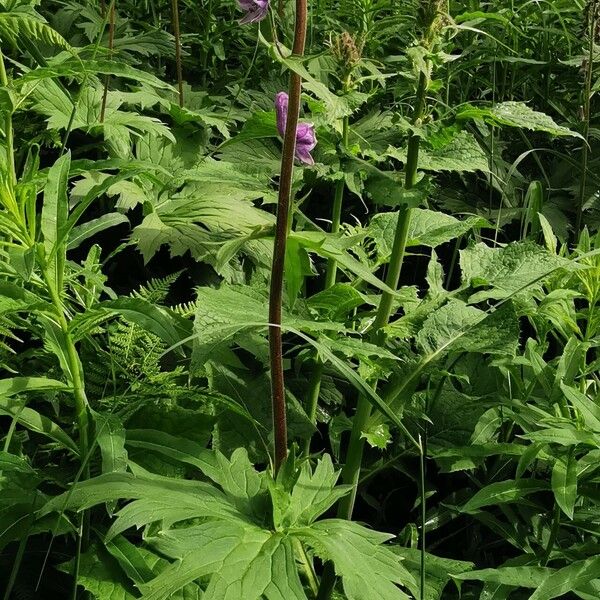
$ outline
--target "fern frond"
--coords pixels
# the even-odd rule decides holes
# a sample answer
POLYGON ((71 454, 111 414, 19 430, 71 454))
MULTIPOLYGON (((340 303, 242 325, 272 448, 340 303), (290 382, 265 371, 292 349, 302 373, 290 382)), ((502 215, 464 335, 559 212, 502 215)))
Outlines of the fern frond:
POLYGON ((153 278, 146 284, 142 286, 131 294, 132 297, 140 298, 149 302, 162 303, 165 299, 169 291, 171 286, 177 279, 181 275, 182 271, 178 271, 163 278, 153 278))

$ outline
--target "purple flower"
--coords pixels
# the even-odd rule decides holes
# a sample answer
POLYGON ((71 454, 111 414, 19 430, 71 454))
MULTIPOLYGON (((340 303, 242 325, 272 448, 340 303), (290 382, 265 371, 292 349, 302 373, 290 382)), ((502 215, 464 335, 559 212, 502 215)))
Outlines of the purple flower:
POLYGON ((238 7, 247 14, 238 22, 241 24, 248 24, 260 21, 266 17, 269 7, 269 0, 238 0, 238 7))
MULTIPOLYGON (((313 165, 314 161, 310 153, 315 147, 317 143, 316 135, 314 129, 314 125, 309 123, 298 123, 296 131, 296 143, 295 156, 301 162, 309 165, 313 165)), ((280 135, 284 137, 287 119, 288 105, 288 94, 284 92, 279 92, 276 96, 275 103, 277 126, 280 135)))

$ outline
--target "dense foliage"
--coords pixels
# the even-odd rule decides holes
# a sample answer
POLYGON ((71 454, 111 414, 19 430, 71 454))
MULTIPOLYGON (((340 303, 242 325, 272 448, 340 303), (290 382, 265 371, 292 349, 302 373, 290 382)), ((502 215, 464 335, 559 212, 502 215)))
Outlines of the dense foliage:
POLYGON ((306 40, 302 22, 307 0, 141 0, 0 0, 0 593, 8 599, 203 600, 497 600, 600 599, 600 124, 599 111, 600 3, 596 0, 314 0, 308 8, 306 40))

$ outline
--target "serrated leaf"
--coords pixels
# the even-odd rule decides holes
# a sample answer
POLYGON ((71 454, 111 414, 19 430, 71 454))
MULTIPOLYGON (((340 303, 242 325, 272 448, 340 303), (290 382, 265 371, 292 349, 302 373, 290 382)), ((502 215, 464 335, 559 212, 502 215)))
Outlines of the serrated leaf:
POLYGON ((336 574, 342 578, 342 585, 348 600, 361 600, 374 597, 383 600, 409 600, 409 596, 402 591, 396 584, 417 583, 400 563, 399 558, 387 547, 382 544, 393 536, 369 530, 357 523, 338 519, 329 519, 314 524, 309 528, 296 529, 295 534, 314 550, 315 554, 323 559, 334 561, 336 574))
MULTIPOLYGON (((429 148, 425 143, 419 148, 418 165, 419 170, 438 172, 448 171, 463 172, 472 172, 476 171, 489 172, 489 166, 488 157, 472 134, 463 130, 452 136, 446 143, 435 148, 429 148)), ((384 155, 406 163, 407 152, 405 148, 401 149, 389 147, 384 155)))
POLYGON ((457 120, 480 119, 497 126, 507 126, 549 133, 558 136, 566 136, 581 137, 581 135, 565 127, 557 125, 551 117, 543 113, 534 110, 523 102, 507 101, 488 108, 482 107, 467 106, 460 109, 456 116, 457 120))

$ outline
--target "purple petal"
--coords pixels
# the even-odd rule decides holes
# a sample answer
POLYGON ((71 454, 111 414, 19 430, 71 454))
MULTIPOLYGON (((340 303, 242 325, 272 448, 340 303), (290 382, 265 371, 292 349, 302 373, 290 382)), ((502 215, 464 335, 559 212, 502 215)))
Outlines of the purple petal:
POLYGON ((308 123, 300 123, 297 128, 296 137, 296 149, 295 154, 297 159, 302 162, 309 165, 313 165, 314 161, 310 153, 315 148, 317 141, 313 125, 308 123))
POLYGON ((287 120, 288 102, 289 100, 287 92, 279 92, 276 96, 275 101, 276 117, 277 123, 277 127, 279 134, 283 137, 285 133, 286 124, 287 120))
POLYGON ((314 160, 310 153, 311 147, 306 146, 302 145, 297 145, 295 153, 296 158, 301 162, 310 165, 314 165, 314 160))
POLYGON ((265 18, 268 12, 269 6, 269 0, 238 0, 238 7, 246 13, 243 18, 239 20, 239 24, 247 24, 257 22, 265 18))

